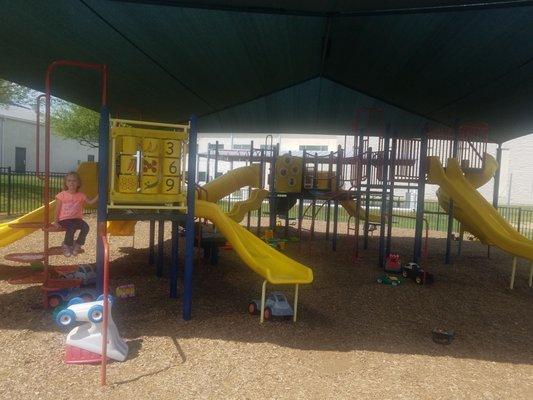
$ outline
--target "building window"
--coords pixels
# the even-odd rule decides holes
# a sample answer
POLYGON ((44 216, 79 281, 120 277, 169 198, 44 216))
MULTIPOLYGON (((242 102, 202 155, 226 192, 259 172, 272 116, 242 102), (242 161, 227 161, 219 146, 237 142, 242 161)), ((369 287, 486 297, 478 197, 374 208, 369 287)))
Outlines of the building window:
POLYGON ((299 148, 300 151, 328 151, 328 146, 326 145, 300 145, 299 148))
POLYGON ((272 149, 273 146, 265 144, 261 144, 260 147, 260 149, 264 150, 268 150, 272 149))
POLYGON ((249 150, 251 148, 250 145, 251 144, 233 144, 233 149, 238 150, 249 150))
POLYGON ((90 162, 94 162, 95 160, 95 156, 90 154, 87 157, 87 161, 90 162))
POLYGON ((199 171, 198 174, 198 180, 204 182, 206 181, 206 172, 204 171, 199 171))
MULTIPOLYGON (((215 143, 209 143, 208 146, 208 150, 216 150, 217 146, 217 144, 215 143)), ((219 143, 218 146, 218 150, 220 150, 224 149, 224 144, 219 143)))
POLYGON ((221 172, 217 172, 215 176, 215 178, 217 178, 223 175, 223 173, 221 172))

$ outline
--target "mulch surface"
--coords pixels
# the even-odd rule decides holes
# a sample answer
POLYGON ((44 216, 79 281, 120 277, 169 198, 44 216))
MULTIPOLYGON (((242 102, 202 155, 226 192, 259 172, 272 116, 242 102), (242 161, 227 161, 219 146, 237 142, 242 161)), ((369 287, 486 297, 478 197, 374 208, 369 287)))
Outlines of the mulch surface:
MULTIPOLYGON (((108 388, 98 388, 99 366, 63 364, 65 334, 56 327, 50 311, 42 310, 39 285, 9 285, 8 280, 32 270, 14 262, 3 261, 0 266, 0 397, 10 399, 135 399, 429 399, 533 399, 533 290, 527 286, 529 267, 524 263, 519 266, 514 290, 508 290, 511 257, 494 248, 488 260, 485 246, 475 242, 464 242, 461 257, 455 256, 453 265, 443 265, 445 240, 438 232, 431 237, 428 269, 436 276, 432 286, 418 286, 409 279, 397 288, 378 284, 375 279, 382 274, 377 267, 378 234, 369 239, 369 249, 360 251, 360 259, 354 260, 353 237, 340 236, 335 253, 322 233, 298 243, 289 243, 285 253, 314 269, 315 283, 300 288, 299 321, 278 320, 260 325, 257 317, 246 314, 248 300, 260 297, 261 279, 243 264, 233 251, 221 251, 219 264, 197 266, 194 279, 193 320, 186 322, 181 319, 181 298, 169 299, 168 267, 170 260, 170 242, 165 243, 165 271, 163 279, 155 277, 155 267, 148 264, 148 223, 138 223, 134 249, 131 238, 111 238, 111 286, 134 283, 137 297, 130 299, 118 299, 113 309, 113 316, 121 334, 129 342, 130 352, 127 362, 112 362, 108 368, 108 388), (451 345, 438 345, 431 340, 431 330, 436 327, 455 330, 456 336, 451 345)), ((7 253, 39 251, 43 233, 37 232, 1 250, 2 259, 7 253)), ((392 247, 407 263, 412 252, 412 231, 395 229, 392 247)), ((95 223, 90 217, 91 230, 84 254, 74 259, 80 263, 94 261, 95 223)), ((75 260, 54 255, 52 264, 71 265, 75 260)), ((52 245, 60 245, 62 234, 52 234, 52 245)), ((292 287, 280 287, 288 296, 292 300, 292 287)), ((170 226, 166 226, 166 238, 170 236, 170 226)))

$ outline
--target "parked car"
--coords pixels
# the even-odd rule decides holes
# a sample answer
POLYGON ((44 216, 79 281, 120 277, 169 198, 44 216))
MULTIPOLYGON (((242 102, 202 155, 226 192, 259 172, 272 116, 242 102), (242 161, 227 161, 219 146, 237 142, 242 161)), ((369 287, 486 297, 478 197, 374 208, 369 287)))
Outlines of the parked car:
POLYGON ((400 277, 389 275, 384 275, 380 277, 377 280, 378 283, 383 284, 394 286, 397 286, 402 283, 402 281, 400 277))
MULTIPOLYGON (((269 294, 265 302, 264 317, 265 320, 269 320, 273 317, 292 317, 294 313, 292 308, 288 302, 284 293, 276 291, 269 294)), ((252 300, 248 306, 248 312, 253 315, 254 314, 259 314, 261 307, 261 300, 252 300)))
POLYGON ((402 273, 403 277, 412 279, 418 284, 424 284, 433 283, 433 274, 427 272, 419 266, 419 264, 411 262, 402 267, 402 273))
POLYGON ((79 264, 74 271, 61 273, 61 276, 66 279, 80 279, 82 285, 90 285, 96 283, 97 276, 96 265, 88 264, 79 264))

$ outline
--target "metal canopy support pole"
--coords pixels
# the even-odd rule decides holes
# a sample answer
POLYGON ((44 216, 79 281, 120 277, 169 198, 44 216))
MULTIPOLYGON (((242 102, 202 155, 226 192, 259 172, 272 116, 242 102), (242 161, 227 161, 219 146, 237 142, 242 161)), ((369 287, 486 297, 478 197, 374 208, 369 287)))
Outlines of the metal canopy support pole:
POLYGON ((153 265, 154 263, 154 257, 155 237, 155 221, 150 219, 149 224, 149 261, 148 259, 149 265, 153 265))
POLYGON ((419 263, 422 253, 422 243, 424 210, 425 190, 427 166, 427 155, 428 141, 426 128, 425 127, 421 136, 419 159, 419 168, 417 205, 415 229, 415 241, 413 255, 413 261, 419 263))
POLYGON ((390 224, 390 219, 387 223, 386 217, 387 209, 387 196, 389 160, 390 142, 390 125, 388 125, 384 137, 384 150, 382 162, 383 162, 382 169, 382 186, 380 214, 380 222, 381 226, 380 230, 379 247, 379 258, 378 262, 380 268, 384 268, 385 264, 385 225, 386 223, 390 224))
POLYGON ((179 261, 178 255, 179 247, 178 221, 172 221, 172 231, 171 240, 172 244, 171 257, 170 287, 170 298, 178 298, 177 291, 179 261))
POLYGON ((368 236, 369 228, 370 200, 371 178, 372 172, 371 168, 372 148, 368 146, 367 155, 367 161, 366 165, 367 173, 366 199, 365 210, 364 235, 364 242, 363 249, 368 249, 368 236))
MULTIPOLYGON (((333 228, 333 239, 332 248, 335 252, 337 247, 338 231, 338 221, 339 201, 337 195, 334 200, 334 205, 333 228)), ((337 149, 337 155, 336 170, 335 174, 336 178, 335 179, 335 186, 334 190, 336 193, 339 189, 341 176, 341 159, 343 156, 343 152, 340 144, 337 149)))
POLYGON ((215 180, 218 176, 218 170, 219 152, 219 143, 218 139, 215 143, 215 148, 214 167, 214 178, 215 180))
POLYGON ((269 213, 269 229, 274 230, 276 225, 276 217, 277 213, 276 206, 277 200, 276 196, 277 196, 274 185, 275 181, 275 162, 279 154, 279 143, 278 143, 275 150, 272 148, 272 159, 270 163, 270 167, 269 184, 270 190, 269 213))
MULTIPOLYGON (((445 260, 445 264, 451 264, 451 248, 453 228, 454 214, 454 202, 450 197, 448 208, 448 219, 447 234, 446 249, 445 260)), ((458 127, 456 123, 453 145, 452 154, 453 158, 457 158, 458 154, 458 144, 459 146, 458 137, 458 127)))
POLYGON ((158 249, 157 247, 158 252, 156 262, 156 276, 161 278, 163 274, 164 252, 164 220, 159 220, 158 223, 158 249))
POLYGON ((207 184, 210 180, 210 161, 211 155, 210 157, 211 149, 209 148, 211 144, 212 143, 208 143, 208 147, 206 159, 206 177, 205 181, 207 184))
POLYGON ((394 191, 395 171, 396 157, 397 143, 397 139, 393 137, 392 142, 389 177, 390 177, 389 181, 390 191, 388 208, 387 213, 387 221, 388 219, 387 231, 386 248, 385 252, 387 255, 391 253, 392 230, 392 218, 394 202, 394 191))
POLYGON ((501 143, 499 143, 498 146, 496 154, 496 159, 498 166, 494 176, 493 197, 493 207, 498 210, 499 194, 499 190, 500 180, 501 170, 502 148, 501 143))
MULTIPOLYGON (((359 137, 357 153, 356 176, 356 204, 354 240, 354 253, 356 258, 360 257, 359 256, 359 228, 361 216, 360 214, 361 208, 361 194, 362 172, 364 138, 361 134, 359 137)), ((355 157, 355 148, 356 150, 355 137, 354 139, 354 159, 355 157)))
POLYGON ((195 165, 194 160, 197 153, 197 118, 193 114, 190 121, 189 144, 189 155, 187 177, 188 177, 187 186, 187 204, 185 256, 183 292, 183 320, 190 320, 192 312, 192 281, 194 265, 194 236, 195 190, 194 172, 195 165))
MULTIPOLYGON (((249 163, 250 167, 252 165, 254 144, 253 139, 250 144, 250 158, 249 163)), ((246 225, 248 230, 250 229, 251 221, 251 212, 250 210, 247 214, 247 221, 246 225)), ((249 186, 248 191, 248 199, 250 198, 252 189, 251 186, 249 186)), ((261 183, 258 184, 261 185, 261 183)))
MULTIPOLYGON (((97 209, 97 215, 98 237, 104 237, 107 233, 107 214, 108 192, 108 175, 109 143, 109 111, 107 106, 103 106, 100 113, 98 161, 98 191, 99 195, 97 209)), ((104 251, 104 244, 101 240, 97 240, 96 257, 98 279, 96 285, 97 292, 102 294, 103 288, 103 278, 105 258, 104 251)))

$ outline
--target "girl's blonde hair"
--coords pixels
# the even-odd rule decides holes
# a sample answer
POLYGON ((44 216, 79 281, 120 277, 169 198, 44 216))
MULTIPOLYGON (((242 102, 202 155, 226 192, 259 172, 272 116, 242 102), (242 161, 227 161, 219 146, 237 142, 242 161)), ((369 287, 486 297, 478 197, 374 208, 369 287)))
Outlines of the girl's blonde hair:
POLYGON ((64 178, 63 185, 64 190, 68 190, 68 188, 66 182, 68 178, 68 177, 73 176, 75 177, 78 183, 77 184, 76 191, 77 191, 81 188, 82 184, 81 178, 79 174, 76 172, 72 171, 68 173, 67 173, 64 178))

